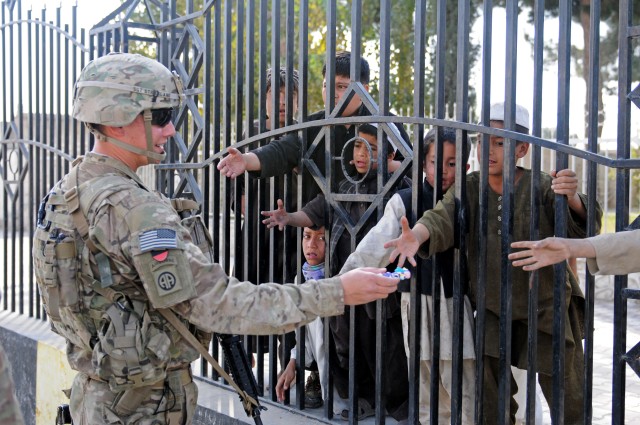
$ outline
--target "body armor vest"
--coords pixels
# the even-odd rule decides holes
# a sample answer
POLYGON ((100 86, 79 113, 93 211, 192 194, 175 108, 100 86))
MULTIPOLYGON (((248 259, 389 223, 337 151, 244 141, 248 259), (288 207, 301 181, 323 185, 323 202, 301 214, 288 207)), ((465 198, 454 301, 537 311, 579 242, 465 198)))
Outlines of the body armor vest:
MULTIPOLYGON (((67 350, 71 365, 97 379, 108 382, 113 392, 151 385, 165 379, 167 367, 179 364, 187 364, 199 357, 197 351, 184 344, 177 347, 174 341, 180 341, 179 334, 157 312, 150 308, 141 282, 125 282, 113 286, 112 272, 116 270, 109 258, 88 238, 88 225, 85 212, 107 200, 117 209, 125 208, 118 203, 118 192, 131 188, 131 182, 121 176, 111 175, 95 178, 78 186, 77 166, 76 162, 66 178, 60 181, 43 200, 38 211, 38 221, 34 239, 34 260, 36 279, 44 307, 54 331, 64 337, 73 347, 67 350), (81 352, 82 361, 74 362, 70 353, 81 352), (77 365, 87 364, 90 357, 91 371, 77 365)), ((201 342, 208 348, 211 335, 193 330, 201 342)), ((191 217, 188 222, 190 230, 198 229, 196 218, 191 217)), ((188 207, 194 208, 195 202, 189 201, 188 207)))

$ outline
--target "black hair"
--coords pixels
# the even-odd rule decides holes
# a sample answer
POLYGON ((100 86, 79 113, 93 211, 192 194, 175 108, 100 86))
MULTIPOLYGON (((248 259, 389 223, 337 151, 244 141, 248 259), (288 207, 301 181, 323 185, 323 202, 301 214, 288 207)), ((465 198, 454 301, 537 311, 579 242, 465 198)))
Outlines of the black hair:
MULTIPOLYGON (((335 59, 335 75, 337 76, 350 77, 351 67, 351 53, 348 51, 337 51, 335 59)), ((360 59, 360 82, 363 84, 368 84, 370 80, 370 69, 367 60, 362 57, 360 59)), ((323 66, 322 73, 323 77, 326 77, 326 62, 323 66)))
MULTIPOLYGON (((377 138, 378 133, 378 129, 377 124, 375 125, 368 123, 363 123, 358 126, 358 134, 361 133, 367 134, 377 138)), ((394 153, 396 152, 389 140, 385 132, 383 130, 382 135, 382 141, 386 146, 387 154, 394 153)))
MULTIPOLYGON (((426 156, 429 152, 430 147, 435 143, 436 135, 437 131, 440 138, 443 142, 448 142, 454 144, 454 147, 457 143, 456 130, 452 128, 448 127, 434 127, 425 135, 423 143, 424 155, 426 156)), ((465 158, 463 158, 465 165, 468 161, 471 149, 471 143, 470 139, 467 134, 466 139, 466 147, 465 158)))
MULTIPOLYGON (((285 67, 281 67, 279 75, 279 86, 282 90, 282 88, 286 87, 287 75, 287 71, 285 67)), ((293 83, 292 89, 297 94, 299 90, 299 74, 297 70, 293 69, 292 77, 293 83)), ((267 83, 266 88, 266 92, 271 91, 272 79, 272 68, 268 68, 266 75, 267 83)))

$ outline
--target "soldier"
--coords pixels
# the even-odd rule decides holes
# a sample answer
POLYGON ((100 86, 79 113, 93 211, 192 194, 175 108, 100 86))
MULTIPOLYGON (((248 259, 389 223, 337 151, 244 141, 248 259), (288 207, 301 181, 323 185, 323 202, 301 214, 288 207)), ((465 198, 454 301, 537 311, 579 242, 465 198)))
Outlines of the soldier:
POLYGON ((180 78, 155 60, 132 54, 110 54, 90 62, 83 70, 75 86, 73 117, 86 124, 97 138, 93 151, 75 161, 71 170, 46 196, 39 210, 34 249, 36 279, 54 330, 67 339, 67 356, 71 367, 78 371, 71 390, 70 413, 76 425, 124 423, 149 424, 190 424, 196 407, 197 389, 192 380, 189 364, 198 357, 198 352, 158 313, 170 308, 208 348, 210 332, 250 334, 271 334, 289 331, 320 316, 343 314, 344 304, 355 305, 381 298, 396 290, 398 280, 381 276, 382 269, 361 269, 311 285, 256 285, 227 276, 221 266, 209 260, 195 243, 170 201, 146 187, 135 173, 140 166, 157 163, 164 159, 166 142, 176 133, 171 119, 183 96, 180 78))

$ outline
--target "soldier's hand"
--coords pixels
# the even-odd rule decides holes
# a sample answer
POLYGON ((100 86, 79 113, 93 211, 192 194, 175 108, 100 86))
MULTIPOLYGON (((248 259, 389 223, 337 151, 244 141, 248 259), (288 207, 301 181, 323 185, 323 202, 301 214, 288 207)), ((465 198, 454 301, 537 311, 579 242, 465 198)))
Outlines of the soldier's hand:
POLYGON ((540 241, 518 241, 511 244, 511 248, 524 248, 524 250, 511 253, 508 258, 513 261, 513 266, 518 267, 522 266, 524 271, 531 271, 539 269, 546 266, 558 263, 567 259, 571 256, 569 241, 561 238, 550 237, 540 241))
POLYGON ((272 228, 276 226, 282 231, 289 222, 289 215, 284 208, 283 200, 279 199, 277 201, 277 209, 270 211, 262 211, 261 214, 266 217, 262 222, 264 224, 269 228, 272 228))
POLYGON ((243 154, 238 150, 230 146, 227 150, 228 155, 220 160, 216 168, 224 175, 231 178, 234 178, 244 173, 247 167, 245 159, 243 154))
POLYGON ((368 267, 366 268, 358 268, 350 271, 340 276, 344 292, 344 301, 345 305, 354 305, 365 304, 376 300, 385 298, 396 290, 400 279, 381 276, 387 270, 383 268, 374 268, 368 267))

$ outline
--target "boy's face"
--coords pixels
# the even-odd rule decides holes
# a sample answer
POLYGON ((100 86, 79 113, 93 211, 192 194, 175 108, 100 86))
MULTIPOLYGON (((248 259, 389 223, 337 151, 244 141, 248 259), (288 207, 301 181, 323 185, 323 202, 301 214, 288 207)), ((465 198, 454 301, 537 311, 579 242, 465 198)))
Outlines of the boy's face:
MULTIPOLYGON (((442 160, 443 164, 442 178, 441 182, 442 186, 442 191, 446 191, 455 183, 456 153, 455 144, 449 141, 445 141, 443 144, 442 160)), ((428 151, 425 156, 425 161, 423 169, 428 183, 433 187, 435 187, 436 160, 435 143, 431 143, 428 148, 428 151)), ((469 166, 467 163, 467 170, 469 166)))
MULTIPOLYGON (((335 91, 334 106, 337 104, 346 91, 351 81, 349 76, 345 76, 335 75, 335 91)), ((355 94, 342 112, 341 116, 346 117, 354 115, 359 108, 362 102, 358 95, 355 94)), ((326 107, 327 105, 327 93, 326 88, 327 86, 326 77, 323 81, 322 98, 326 107)), ((369 90, 368 84, 364 85, 365 90, 369 90)))
POLYGON ((303 231, 303 239, 302 243, 303 253, 308 264, 314 266, 323 263, 325 258, 325 231, 324 227, 317 230, 305 227, 303 231))
MULTIPOLYGON (((279 107, 279 111, 278 116, 279 127, 283 127, 285 125, 286 117, 286 92, 285 87, 280 87, 280 94, 278 103, 279 107)), ((275 116, 273 113, 273 105, 272 92, 271 87, 266 93, 266 112, 267 116, 271 119, 275 116)), ((294 118, 297 112, 297 107, 298 97, 296 92, 293 93, 292 116, 293 114, 294 118)))
MULTIPOLYGON (((358 137, 366 140, 369 144, 371 148, 371 153, 372 157, 370 157, 369 150, 366 143, 364 141, 356 139, 353 149, 353 159, 352 163, 355 167, 358 173, 363 174, 367 173, 370 167, 375 171, 377 168, 378 150, 377 137, 363 132, 358 132, 358 137)), ((393 158, 394 152, 388 153, 389 159, 393 158)))
MULTIPOLYGON (((504 138, 491 135, 489 141, 489 175, 498 176, 502 176, 503 172, 504 150, 504 138)), ((515 150, 515 158, 516 162, 521 158, 525 156, 528 151, 529 144, 525 142, 516 143, 515 150)), ((481 162, 482 148, 482 137, 478 137, 477 155, 478 161, 481 162)), ((501 121, 490 121, 490 127, 503 129, 505 124, 501 121)))

